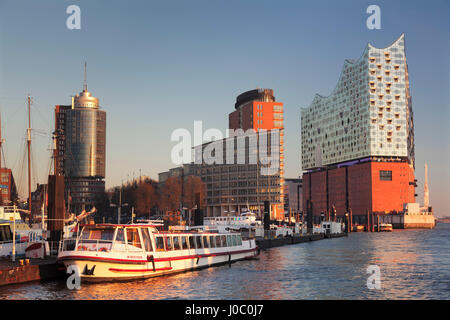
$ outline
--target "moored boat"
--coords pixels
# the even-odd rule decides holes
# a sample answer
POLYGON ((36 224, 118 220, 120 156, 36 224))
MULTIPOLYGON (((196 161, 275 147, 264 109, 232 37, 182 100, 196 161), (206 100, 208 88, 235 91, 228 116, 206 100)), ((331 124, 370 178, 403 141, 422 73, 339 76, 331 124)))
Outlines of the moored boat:
POLYGON ((356 232, 363 232, 365 228, 364 225, 355 225, 354 227, 353 225, 353 230, 351 231, 356 232))
POLYGON ((386 223, 379 223, 381 224, 377 225, 374 226, 376 231, 383 232, 390 232, 394 229, 393 228, 392 224, 386 223))
POLYGON ((76 266, 82 281, 107 281, 137 279, 159 276, 222 264, 255 257, 259 252, 254 239, 242 239, 241 234, 229 232, 227 233, 202 231, 198 232, 190 231, 159 231, 154 226, 147 224, 128 224, 124 225, 108 224, 100 224, 96 225, 84 225, 75 239, 64 239, 61 244, 57 259, 67 267, 76 266))

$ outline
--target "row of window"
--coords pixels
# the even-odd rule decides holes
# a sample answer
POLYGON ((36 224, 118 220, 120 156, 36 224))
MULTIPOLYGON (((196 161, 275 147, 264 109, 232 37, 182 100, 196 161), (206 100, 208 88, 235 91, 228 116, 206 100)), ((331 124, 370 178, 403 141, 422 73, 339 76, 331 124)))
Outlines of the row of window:
POLYGON ((243 243, 240 235, 200 235, 178 236, 167 236, 157 235, 155 238, 156 251, 162 251, 181 250, 192 249, 215 248, 234 246, 239 246, 243 243))

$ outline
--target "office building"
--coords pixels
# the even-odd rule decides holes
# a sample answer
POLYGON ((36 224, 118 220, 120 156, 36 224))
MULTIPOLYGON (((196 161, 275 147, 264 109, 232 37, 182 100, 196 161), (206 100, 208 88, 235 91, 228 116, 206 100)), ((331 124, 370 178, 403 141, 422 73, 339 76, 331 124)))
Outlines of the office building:
POLYGON ((105 192, 106 138, 106 112, 100 109, 99 100, 89 92, 85 81, 83 91, 72 98, 71 106, 56 105, 55 110, 56 161, 56 173, 65 177, 66 196, 70 203, 70 211, 78 213, 84 209, 89 210, 105 192))
POLYGON ((249 209, 261 215, 264 209, 264 201, 270 201, 271 219, 284 219, 284 195, 283 190, 284 178, 283 103, 277 102, 271 89, 256 89, 241 94, 236 98, 235 110, 229 114, 229 129, 242 131, 233 131, 230 136, 221 140, 207 143, 195 147, 195 153, 196 173, 206 185, 205 205, 206 216, 237 215, 244 210, 249 209), (214 146, 214 156, 218 161, 211 163, 204 159, 205 150, 214 146), (260 160, 270 156, 270 163, 264 163, 260 160))

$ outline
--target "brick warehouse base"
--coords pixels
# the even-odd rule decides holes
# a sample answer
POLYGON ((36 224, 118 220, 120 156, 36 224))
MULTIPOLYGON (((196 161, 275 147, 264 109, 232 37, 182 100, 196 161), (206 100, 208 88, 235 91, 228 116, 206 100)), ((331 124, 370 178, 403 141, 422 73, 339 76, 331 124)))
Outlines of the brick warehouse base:
POLYGON ((313 212, 314 216, 320 216, 321 212, 325 213, 335 207, 337 216, 342 216, 351 208, 353 216, 364 215, 368 212, 385 213, 395 211, 403 211, 403 203, 415 202, 415 188, 414 170, 407 162, 367 161, 345 166, 321 169, 320 171, 311 172, 303 174, 303 208, 306 208, 306 201, 311 200, 313 204, 313 212))

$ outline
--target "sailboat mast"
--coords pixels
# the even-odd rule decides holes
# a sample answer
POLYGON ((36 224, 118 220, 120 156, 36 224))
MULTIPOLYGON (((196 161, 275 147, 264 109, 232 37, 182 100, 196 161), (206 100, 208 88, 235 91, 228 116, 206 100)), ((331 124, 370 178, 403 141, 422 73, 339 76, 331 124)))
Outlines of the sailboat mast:
MULTIPOLYGON (((1 164, 2 148, 2 139, 1 124, 1 112, 0 114, 0 174, 1 172, 1 168, 2 168, 1 164)), ((0 201, 1 203, 1 199, 0 201)))
POLYGON ((31 202, 31 98, 29 94, 28 97, 28 118, 29 122, 28 123, 29 125, 27 131, 27 138, 28 158, 28 207, 30 214, 30 223, 32 223, 33 219, 32 213, 31 202))

